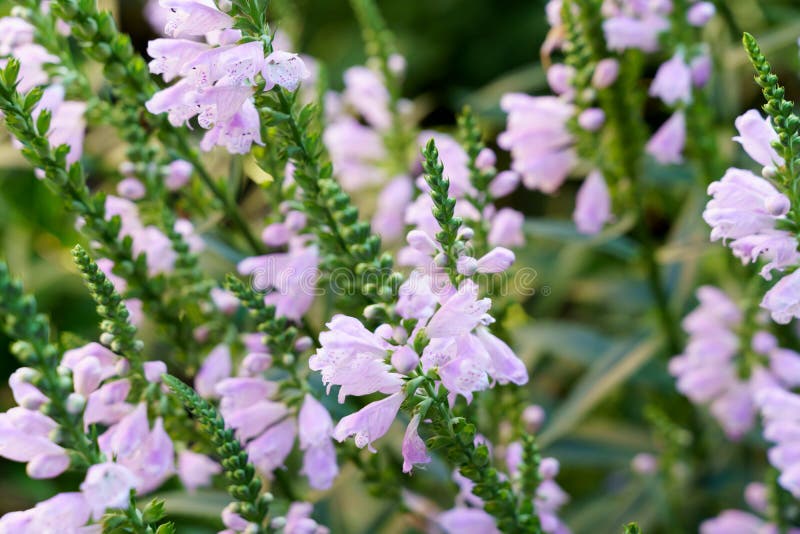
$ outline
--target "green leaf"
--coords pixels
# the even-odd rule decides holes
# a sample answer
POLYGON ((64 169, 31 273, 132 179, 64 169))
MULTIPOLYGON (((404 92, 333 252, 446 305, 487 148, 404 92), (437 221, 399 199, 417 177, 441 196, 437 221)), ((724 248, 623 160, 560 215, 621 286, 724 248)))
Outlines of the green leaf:
POLYGON ((648 332, 635 338, 615 345, 598 359, 584 375, 552 417, 551 422, 544 430, 540 438, 541 447, 546 447, 571 430, 614 389, 623 383, 657 353, 663 343, 661 336, 657 337, 648 332))
POLYGON ((517 353, 524 361, 528 362, 545 353, 551 353, 559 357, 568 359, 583 365, 590 365, 597 361, 598 355, 606 353, 614 341, 599 332, 583 324, 565 321, 547 320, 540 320, 515 329, 512 333, 513 344, 517 349, 517 353))

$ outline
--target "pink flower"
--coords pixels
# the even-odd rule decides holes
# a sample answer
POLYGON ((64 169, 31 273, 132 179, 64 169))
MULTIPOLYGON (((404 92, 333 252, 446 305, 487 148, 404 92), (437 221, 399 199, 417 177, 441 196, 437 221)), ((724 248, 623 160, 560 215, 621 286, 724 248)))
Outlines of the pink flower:
POLYGON ((178 454, 178 463, 177 467, 178 475, 182 483, 190 493, 195 492, 197 488, 209 486, 213 476, 222 472, 221 466, 206 455, 193 452, 185 449, 178 454))
POLYGON ((398 176, 390 181, 383 189, 378 197, 376 210, 371 222, 373 231, 387 241, 398 238, 402 235, 405 228, 404 216, 406 208, 413 198, 413 184, 407 176, 398 176))
POLYGON ((692 82, 695 87, 700 88, 705 87, 711 77, 713 68, 712 60, 709 54, 704 53, 692 59, 690 65, 692 76, 692 82))
POLYGON ((487 328, 480 327, 475 330, 477 338, 489 355, 491 360, 491 368, 488 372, 492 378, 501 384, 513 383, 517 385, 525 385, 528 381, 528 374, 525 364, 514 353, 506 343, 492 334, 487 328))
POLYGON ((69 493, 60 493, 48 499, 37 504, 34 508, 20 512, 11 512, 4 515, 0 520, 0 533, 13 532, 21 534, 32 534, 57 532, 70 534, 84 532, 89 533, 92 527, 85 526, 90 517, 91 507, 83 493, 71 492, 69 493))
POLYGON ((708 193, 713 197, 708 203, 703 215, 704 220, 712 227, 711 237, 712 241, 720 239, 735 239, 772 230, 777 219, 785 215, 791 206, 788 198, 781 194, 768 181, 745 170, 730 168, 721 180, 713 183, 708 188, 708 193))
POLYGON ((407 427, 402 444, 403 464, 403 473, 409 473, 415 465, 431 463, 431 459, 427 452, 427 449, 424 442, 420 437, 418 433, 418 429, 420 421, 420 414, 415 414, 412 418, 407 427))
POLYGON ((172 37, 189 36, 202 36, 212 31, 230 28, 233 24, 231 17, 217 9, 213 0, 160 0, 161 7, 169 9, 164 33, 172 37))
POLYGON ((91 509, 92 518, 97 521, 101 519, 107 509, 120 508, 128 508, 130 493, 136 486, 137 480, 131 471, 119 464, 110 462, 90 466, 84 480, 80 486, 81 491, 91 509))
POLYGON ((315 489, 322 490, 329 489, 338 473, 335 449, 331 440, 333 429, 333 422, 330 415, 323 405, 309 394, 306 395, 298 416, 300 448, 305 452, 304 456, 302 473, 308 477, 310 486, 315 489))
POLYGON ((666 62, 662 64, 658 70, 649 90, 650 96, 657 97, 661 99, 664 103, 670 106, 674 106, 680 102, 687 104, 691 102, 692 98, 692 75, 690 67, 685 62, 682 55, 679 53, 666 62))
POLYGON ((524 235, 522 230, 524 223, 524 215, 520 212, 511 208, 503 207, 490 219, 491 227, 487 239, 488 245, 495 246, 518 247, 524 245, 525 241, 524 235))
POLYGON ((383 182, 385 178, 384 171, 380 168, 380 164, 386 157, 387 153, 381 135, 373 129, 360 123, 355 118, 344 116, 328 124, 323 135, 323 140, 330 154, 336 176, 341 180, 342 186, 345 190, 352 191, 383 182))
POLYGON ((285 460, 291 451, 293 446, 296 432, 296 424, 293 418, 287 418, 269 428, 260 436, 249 443, 246 448, 251 460, 257 469, 263 473, 270 474, 276 469, 283 466, 285 460))
POLYGON ((573 79, 575 75, 575 71, 574 67, 558 63, 557 63, 550 66, 547 70, 547 80, 553 92, 559 95, 568 95, 575 92, 571 85, 573 79))
POLYGON ((218 382, 232 375, 232 364, 230 350, 227 345, 219 345, 210 352, 201 366, 194 380, 194 386, 200 396, 207 398, 215 398, 217 394, 215 387, 218 382))
POLYGON ((595 234, 600 232, 605 224, 611 219, 611 198, 605 181, 601 173, 595 170, 589 174, 578 192, 576 199, 576 206, 572 216, 579 231, 585 234, 595 234))
POLYGON ((771 166, 781 167, 785 162, 773 147, 772 143, 778 141, 778 136, 771 125, 771 121, 762 117, 757 110, 749 110, 735 120, 735 125, 740 135, 733 138, 736 142, 740 143, 749 156, 755 161, 764 167, 771 166))
POLYGON ((426 328, 426 333, 430 338, 449 337, 456 337, 471 332, 477 325, 491 322, 491 317, 487 315, 491 305, 491 300, 487 298, 478 299, 478 285, 468 279, 463 281, 458 290, 451 296, 446 299, 430 319, 426 328))
POLYGON ((351 435, 355 435, 355 443, 357 447, 362 448, 366 446, 372 453, 377 451, 372 447, 372 443, 384 435, 389 429, 396 416, 405 397, 402 392, 398 392, 381 400, 372 402, 357 412, 342 419, 336 426, 333 432, 334 439, 341 442, 351 435))
POLYGON ((310 517, 314 509, 310 503, 302 502, 292 502, 285 518, 285 522, 283 529, 283 534, 328 534, 329 530, 325 527, 320 525, 310 517))
POLYGON ((660 127, 647 143, 646 148, 647 153, 654 157, 661 165, 682 163, 683 159, 682 155, 686 140, 686 125, 685 116, 682 111, 677 111, 660 127))
POLYGON ((655 14, 649 14, 641 19, 623 15, 611 17, 602 23, 608 48, 615 51, 623 51, 630 48, 637 48, 645 52, 655 52, 659 47, 659 35, 669 27, 669 22, 665 17, 655 14))
POLYGON ((447 534, 498 534, 500 533, 495 524, 493 517, 483 510, 476 508, 455 508, 439 514, 436 518, 436 524, 447 534))
POLYGON ((520 182, 520 176, 516 172, 510 171, 501 171, 494 179, 489 186, 489 192, 493 198, 500 198, 506 196, 514 191, 518 186, 520 182))
POLYGON ((215 145, 224 146, 231 154, 248 154, 253 143, 263 146, 261 131, 260 117, 251 99, 244 101, 240 109, 227 120, 217 122, 205 135, 201 141, 200 146, 205 151, 209 151, 215 145))
POLYGON ((262 71, 262 75, 266 81, 265 91, 271 89, 276 85, 280 86, 290 91, 295 91, 299 86, 301 81, 309 77, 310 73, 306 67, 301 57, 297 54, 276 50, 266 57, 262 71))
POLYGON ((776 323, 783 324, 787 324, 794 318, 800 317, 800 271, 796 271, 784 277, 764 295, 761 303, 761 307, 767 309, 771 314, 772 318, 776 323))
POLYGON ((701 1, 692 5, 687 12, 687 19, 690 24, 694 26, 701 27, 706 25, 716 12, 716 6, 711 2, 705 1, 701 1))
POLYGON ((345 90, 343 95, 346 102, 354 108, 366 121, 372 127, 380 131, 388 129, 391 125, 392 118, 389 110, 390 94, 379 74, 369 68, 357 66, 349 69, 344 73, 345 90))
POLYGON ((765 521, 752 514, 737 510, 725 510, 720 515, 715 518, 704 521, 700 526, 699 530, 700 534, 729 534, 733 533, 742 534, 758 534, 765 531, 763 529, 766 525, 765 521))
POLYGON ((175 191, 186 185, 189 181, 193 172, 193 168, 190 163, 183 160, 176 160, 167 165, 167 175, 164 182, 167 189, 171 191, 175 191))
POLYGON ((498 138, 498 143, 501 148, 512 152, 512 169, 521 175, 524 185, 531 189, 538 189, 546 193, 553 193, 559 188, 577 162, 577 155, 572 147, 573 139, 567 128, 567 122, 574 114, 574 106, 555 97, 533 97, 522 94, 505 94, 501 101, 501 108, 508 113, 507 129, 498 138))
POLYGON ((594 71, 591 82, 594 87, 598 89, 604 89, 609 87, 617 80, 619 73, 619 61, 613 58, 606 58, 598 62, 594 71))
POLYGON ((309 359, 309 366, 312 370, 321 372, 323 383, 328 386, 328 392, 333 385, 341 385, 338 397, 340 403, 345 401, 347 395, 365 395, 377 392, 390 394, 398 392, 403 384, 401 375, 391 372, 391 368, 385 361, 389 354, 389 344, 379 336, 369 331, 356 319, 342 315, 337 315, 326 325, 330 330, 319 335, 321 348, 309 359))
POLYGON ((150 72, 154 74, 161 74, 165 82, 169 82, 179 76, 185 76, 188 72, 190 62, 199 55, 209 49, 208 45, 194 41, 181 39, 157 39, 148 41, 147 54, 154 59, 148 64, 150 72))

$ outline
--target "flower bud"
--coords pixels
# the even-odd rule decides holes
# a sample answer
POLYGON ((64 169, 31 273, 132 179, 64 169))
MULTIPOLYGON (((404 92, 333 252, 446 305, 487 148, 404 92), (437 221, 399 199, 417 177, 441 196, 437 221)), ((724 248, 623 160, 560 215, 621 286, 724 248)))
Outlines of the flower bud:
POLYGON ((391 361, 392 366, 401 374, 408 374, 416 368, 420 359, 418 355, 409 346, 403 346, 399 348, 392 354, 391 361))

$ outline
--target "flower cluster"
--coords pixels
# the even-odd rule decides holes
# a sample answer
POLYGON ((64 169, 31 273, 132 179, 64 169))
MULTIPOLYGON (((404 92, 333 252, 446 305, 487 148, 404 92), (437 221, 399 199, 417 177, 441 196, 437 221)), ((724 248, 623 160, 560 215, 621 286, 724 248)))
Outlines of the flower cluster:
MULTIPOLYGON (((773 270, 784 271, 797 265, 800 260, 796 238, 791 232, 779 229, 781 221, 785 220, 791 208, 790 200, 769 180, 742 169, 730 168, 722 179, 709 185, 708 191, 711 197, 703 214, 704 219, 712 227, 711 240, 731 240, 728 245, 736 256, 745 264, 763 259, 767 261, 761 271, 761 276, 771 281, 773 270)), ((783 160, 772 146, 779 139, 768 119, 763 118, 756 110, 750 110, 735 121, 740 135, 734 138, 745 150, 752 159, 764 167, 764 176, 774 176, 776 167, 783 166, 783 160)), ((798 282, 798 275, 794 272, 780 280, 764 297, 761 306, 770 311, 774 321, 785 324, 798 314, 798 301, 793 295, 793 291, 798 282)))
MULTIPOLYGON (((725 510, 716 517, 705 521, 700 525, 699 534, 725 534, 733 532, 773 532, 778 531, 778 527, 773 523, 759 516, 769 516, 768 488, 763 484, 759 483, 751 483, 745 489, 745 499, 750 508, 759 515, 746 511, 733 509, 725 510)), ((800 529, 790 528, 785 531, 789 534, 800 534, 800 529)))
MULTIPOLYGON (((21 93, 27 93, 35 88, 44 86, 43 93, 31 114, 36 122, 45 110, 49 115, 44 132, 52 146, 69 145, 69 150, 66 157, 67 164, 80 160, 83 150, 86 102, 66 99, 66 89, 58 80, 50 75, 51 70, 60 63, 60 59, 47 51, 43 46, 34 42, 35 28, 27 21, 18 17, 11 16, 0 18, 0 66, 5 67, 10 56, 19 60, 21 66, 17 88, 21 93)), ((15 141, 18 148, 22 146, 19 142, 15 141)))
POLYGON ((249 153, 252 143, 263 145, 260 118, 252 99, 256 89, 269 90, 277 86, 293 91, 309 73, 299 55, 277 50, 264 57, 264 43, 256 40, 237 45, 242 38, 241 31, 233 29, 233 18, 220 11, 212 2, 173 0, 161 0, 160 5, 170 10, 164 30, 168 37, 150 41, 147 52, 153 59, 149 65, 151 72, 162 76, 166 83, 180 77, 177 82, 155 94, 146 104, 148 111, 155 114, 167 113, 171 124, 177 126, 188 123, 190 119, 197 117, 197 123, 207 131, 200 145, 202 149, 208 151, 216 145, 223 146, 231 153, 244 154, 249 153), (205 36, 205 43, 184 38, 205 36), (257 75, 263 78, 258 83, 257 75))

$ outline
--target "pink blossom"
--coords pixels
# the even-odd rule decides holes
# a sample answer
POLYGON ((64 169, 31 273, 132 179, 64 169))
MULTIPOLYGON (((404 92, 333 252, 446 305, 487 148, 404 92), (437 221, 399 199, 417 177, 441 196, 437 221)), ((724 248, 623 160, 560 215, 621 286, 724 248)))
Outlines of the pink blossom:
POLYGON ((623 51, 630 48, 637 48, 645 52, 653 52, 659 49, 659 35, 669 27, 669 21, 664 17, 657 14, 649 14, 642 18, 620 15, 609 18, 602 23, 608 48, 615 51, 623 51))
POLYGON ((133 473, 125 467, 116 463, 108 462, 90 466, 84 480, 80 486, 81 491, 91 509, 91 515, 94 520, 100 520, 107 509, 120 508, 128 508, 130 492, 137 485, 137 480, 133 473))
POLYGON ((353 107, 366 121, 369 125, 378 130, 383 131, 389 128, 392 120, 389 108, 390 96, 379 74, 368 68, 359 66, 348 69, 344 74, 345 90, 343 95, 346 103, 353 107))
POLYGON ((682 155, 686 140, 686 122, 684 113, 681 111, 677 111, 660 127, 647 143, 646 148, 647 153, 654 157, 661 165, 682 163, 683 159, 682 155))
POLYGON ((194 380, 194 386, 200 396, 207 398, 215 398, 217 395, 215 388, 216 384, 222 380, 231 376, 232 370, 232 364, 229 346, 224 345, 218 345, 210 352, 201 366, 194 380))
POLYGON ((491 219, 491 227, 487 239, 488 245, 495 246, 518 247, 524 245, 525 241, 524 235, 522 230, 524 223, 524 217, 522 213, 514 209, 505 207, 500 209, 491 219))
POLYGON ((190 493, 195 492, 197 488, 209 486, 211 483, 213 475, 220 474, 222 470, 221 466, 206 455, 187 450, 183 450, 178 455, 177 473, 182 483, 190 493))
POLYGON ((169 9, 164 34, 174 37, 187 36, 201 36, 212 31, 230 28, 233 24, 231 17, 217 9, 213 0, 160 0, 160 6, 169 9))
POLYGON ((491 300, 487 298, 478 299, 478 286, 468 279, 463 281, 458 290, 451 296, 446 299, 430 319, 426 328, 426 333, 430 338, 447 337, 455 337, 468 333, 481 323, 491 322, 491 317, 487 315, 491 305, 491 300))
POLYGON ((491 360, 491 366, 489 373, 492 378, 501 384, 513 383, 517 385, 523 385, 528 382, 528 374, 525 364, 514 353, 506 343, 493 335, 487 328, 480 327, 476 329, 476 336, 487 352, 491 360))
POLYGON ((761 303, 761 307, 769 311, 774 321, 780 324, 787 324, 794 318, 800 317, 800 271, 796 271, 784 277, 764 295, 761 303))
POLYGON ((619 61, 613 58, 606 58, 599 61, 595 67, 591 82, 594 87, 598 89, 604 89, 609 87, 617 80, 619 73, 619 61))
POLYGON ((415 414, 412 418, 407 427, 402 444, 402 452, 404 460, 403 465, 403 473, 410 473, 414 465, 431 463, 431 459, 427 452, 427 449, 424 442, 420 437, 418 433, 418 428, 420 421, 420 414, 415 414))
POLYGON ((684 60, 682 55, 678 53, 669 60, 661 65, 658 70, 649 90, 650 96, 657 97, 661 99, 666 105, 673 106, 680 102, 687 104, 691 102, 692 98, 692 81, 691 70, 684 60))
POLYGON ((601 173, 595 170, 591 172, 582 185, 576 197, 576 206, 572 216, 579 231, 585 234, 598 234, 611 217, 611 200, 607 185, 601 173))
POLYGON ((439 514, 436 518, 436 524, 447 534, 498 534, 500 533, 495 524, 493 517, 483 510, 476 508, 455 508, 439 514))
POLYGON ((691 5, 687 13, 687 19, 690 24, 694 26, 701 27, 706 25, 716 12, 715 5, 711 2, 705 1, 701 1, 691 5))
POLYGON ((87 430, 91 424, 99 423, 110 425, 116 423, 134 408, 125 401, 130 390, 131 385, 128 379, 121 379, 110 382, 102 386, 96 391, 89 395, 83 415, 84 425, 87 430))
POLYGON ((763 118, 757 110, 749 110, 737 118, 735 124, 740 135, 733 138, 736 142, 740 143, 749 156, 762 166, 773 166, 780 167, 785 163, 783 159, 771 145, 778 140, 778 136, 771 124, 770 119, 763 118))
POLYGON ((290 91, 295 91, 299 86, 301 81, 309 77, 310 73, 304 63, 302 58, 297 54, 276 50, 266 57, 262 71, 262 74, 267 83, 264 90, 272 89, 276 84, 290 91))
POLYGON ((302 473, 308 477, 310 486, 321 491, 330 488, 338 472, 335 449, 331 438, 333 431, 333 423, 330 415, 323 405, 309 394, 306 395, 298 416, 300 448, 305 452, 304 456, 302 473))
POLYGON ((249 443, 246 448, 251 460, 258 470, 266 474, 270 474, 277 468, 282 467, 286 458, 292 450, 296 432, 296 424, 293 418, 287 418, 269 428, 260 436, 249 443))
POLYGON ((396 416, 405 397, 402 392, 398 392, 381 400, 372 402, 357 412, 342 419, 336 426, 332 435, 337 441, 341 442, 351 435, 355 435, 355 443, 357 447, 362 448, 366 446, 372 453, 377 451, 372 447, 372 443, 384 435, 389 429, 396 416))
POLYGON ((10 512, 0 518, 0 532, 13 532, 23 534, 30 534, 60 532, 68 534, 89 533, 91 528, 85 526, 89 520, 92 506, 84 494, 76 492, 60 493, 48 499, 37 504, 34 508, 20 512, 10 512))

